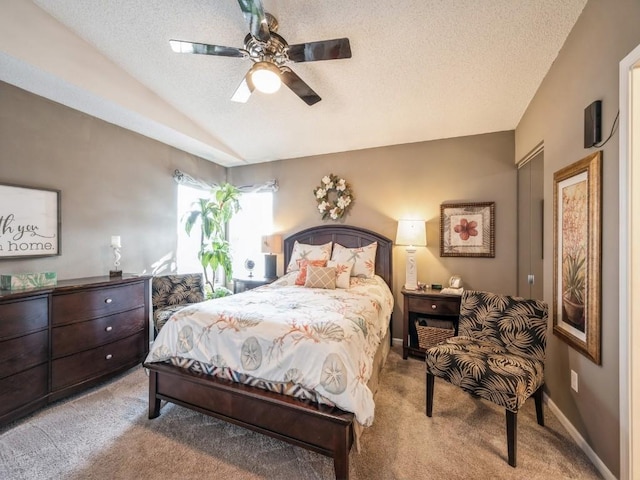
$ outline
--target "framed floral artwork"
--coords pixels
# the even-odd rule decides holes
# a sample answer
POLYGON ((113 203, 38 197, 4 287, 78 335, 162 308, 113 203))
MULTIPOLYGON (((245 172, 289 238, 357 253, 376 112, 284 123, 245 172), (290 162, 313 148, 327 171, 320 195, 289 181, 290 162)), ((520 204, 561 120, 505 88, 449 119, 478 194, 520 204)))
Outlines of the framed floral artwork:
POLYGON ((495 202, 481 202, 479 203, 453 203, 441 204, 440 227, 440 257, 495 257, 495 202))
POLYGON ((601 287, 600 283, 601 273, 601 152, 598 151, 554 173, 554 242, 553 275, 554 294, 553 299, 553 333, 578 351, 597 364, 601 363, 600 354, 601 316, 600 301, 601 287))

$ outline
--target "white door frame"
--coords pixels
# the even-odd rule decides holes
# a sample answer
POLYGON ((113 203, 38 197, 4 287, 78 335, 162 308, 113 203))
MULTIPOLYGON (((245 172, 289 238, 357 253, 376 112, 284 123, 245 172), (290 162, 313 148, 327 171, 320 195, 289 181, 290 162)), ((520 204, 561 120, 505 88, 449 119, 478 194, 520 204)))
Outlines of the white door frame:
POLYGON ((640 472, 640 325, 640 299, 638 295, 632 296, 631 292, 640 288, 640 269, 638 265, 640 250, 632 247, 640 242, 640 222, 637 218, 640 214, 640 164, 640 111, 638 99, 640 95, 640 69, 634 67, 640 66, 640 44, 620 62, 619 79, 620 112, 619 147, 619 222, 620 226, 619 249, 619 370, 620 405, 620 479, 634 479, 634 473, 640 472), (637 164, 633 169, 634 158, 637 164))

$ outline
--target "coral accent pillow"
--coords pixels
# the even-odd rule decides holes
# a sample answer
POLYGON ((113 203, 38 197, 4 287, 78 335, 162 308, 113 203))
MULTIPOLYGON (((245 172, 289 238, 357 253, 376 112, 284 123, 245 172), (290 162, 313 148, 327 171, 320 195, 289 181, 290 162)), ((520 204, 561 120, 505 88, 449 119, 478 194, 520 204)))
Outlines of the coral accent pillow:
POLYGON ((350 275, 353 277, 373 278, 375 274, 375 260, 377 248, 377 241, 366 246, 354 248, 348 248, 336 243, 334 246, 331 260, 341 263, 349 263, 354 264, 350 275))
POLYGON ((298 269, 299 271, 296 280, 294 284, 304 286, 306 281, 308 267, 310 266, 321 267, 325 267, 327 262, 326 260, 299 260, 298 265, 298 269))
POLYGON ((310 265, 308 266, 306 280, 304 286, 308 288, 335 289, 336 287, 336 269, 332 267, 318 267, 310 265))
POLYGON ((299 260, 322 260, 327 261, 331 258, 332 242, 321 245, 317 245, 303 244, 296 241, 292 250, 290 261, 287 268, 287 272, 295 271, 299 270, 299 260))
POLYGON ((336 271, 336 287, 345 289, 349 288, 350 284, 350 278, 353 265, 352 263, 343 263, 332 260, 326 263, 328 267, 334 267, 336 271))

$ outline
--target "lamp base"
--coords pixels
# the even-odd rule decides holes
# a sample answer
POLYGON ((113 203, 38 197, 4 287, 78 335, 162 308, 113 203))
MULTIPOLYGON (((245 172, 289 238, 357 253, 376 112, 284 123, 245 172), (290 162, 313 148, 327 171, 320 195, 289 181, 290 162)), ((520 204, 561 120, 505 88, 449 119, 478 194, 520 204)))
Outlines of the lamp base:
POLYGON ((273 279, 277 277, 277 255, 273 254, 265 254, 265 278, 269 279, 273 279))
POLYGON ((114 277, 122 277, 122 270, 110 270, 109 273, 109 277, 113 278, 114 277))
POLYGON ((407 255, 406 258, 406 281, 404 286, 405 290, 418 290, 417 275, 417 266, 415 254, 416 252, 416 247, 410 246, 406 248, 407 255))

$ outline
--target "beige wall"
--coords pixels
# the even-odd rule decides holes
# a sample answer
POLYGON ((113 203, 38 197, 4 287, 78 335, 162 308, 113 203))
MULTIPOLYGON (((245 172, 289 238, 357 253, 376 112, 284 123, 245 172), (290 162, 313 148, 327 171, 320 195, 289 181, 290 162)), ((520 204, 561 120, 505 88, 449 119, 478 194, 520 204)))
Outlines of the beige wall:
POLYGON ((62 240, 60 256, 36 259, 0 260, 0 273, 55 271, 61 279, 107 274, 112 264, 112 255, 109 246, 111 235, 121 235, 123 245, 121 266, 125 272, 150 273, 162 262, 162 268, 171 268, 170 260, 175 257, 177 216, 176 209, 177 185, 171 177, 176 168, 210 181, 225 180, 226 169, 150 139, 68 108, 0 81, 0 182, 61 190, 62 240))
MULTIPOLYGON (((556 60, 516 129, 516 159, 520 158, 540 141, 544 141, 545 179, 545 232, 552 232, 553 173, 596 150, 583 148, 583 109, 597 99, 603 100, 603 140, 608 136, 618 109, 618 64, 640 41, 640 3, 635 0, 620 0, 616 1, 590 0, 556 60)), ((602 247, 602 365, 598 366, 549 333, 546 376, 547 387, 551 398, 614 475, 619 475, 619 397, 618 366, 618 229, 618 132, 603 148, 602 196, 603 200, 602 247), (570 369, 579 373, 579 394, 570 389, 570 369)), ((552 239, 545 243, 545 299, 552 304, 552 239)))
MULTIPOLYGON (((353 189, 355 201, 344 223, 374 230, 394 240, 398 218, 423 218, 427 220, 427 247, 417 248, 419 282, 446 284, 451 274, 460 274, 468 288, 516 294, 516 178, 517 172, 513 163, 514 135, 513 131, 386 147, 237 167, 228 170, 229 182, 240 185, 276 178, 281 186, 274 198, 274 222, 276 229, 286 236, 298 230, 323 223, 317 210, 313 191, 325 174, 332 173, 346 179, 353 189), (439 228, 440 204, 448 201, 494 201, 496 205, 496 258, 460 258, 439 256, 439 228)), ((405 252, 403 247, 394 247, 394 287, 397 305, 394 314, 394 337, 401 338, 402 298, 399 292, 405 279, 405 252)), ((280 273, 284 266, 280 257, 280 273)))

